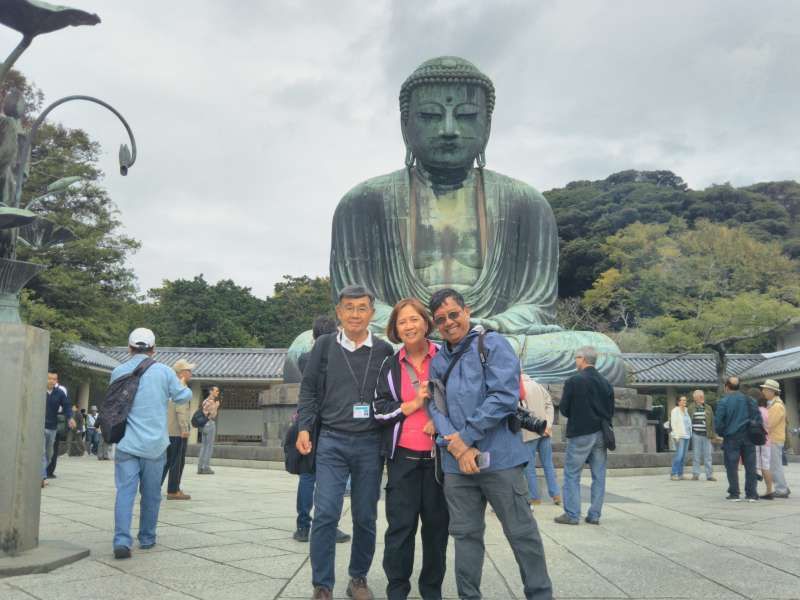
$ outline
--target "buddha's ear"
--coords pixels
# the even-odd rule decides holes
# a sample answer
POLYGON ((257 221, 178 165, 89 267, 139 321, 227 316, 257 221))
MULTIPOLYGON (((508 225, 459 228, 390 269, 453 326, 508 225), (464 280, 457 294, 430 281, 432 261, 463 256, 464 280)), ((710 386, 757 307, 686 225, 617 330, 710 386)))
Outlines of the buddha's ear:
POLYGON ((403 121, 403 117, 401 112, 401 131, 404 143, 406 148, 406 152, 405 161, 406 167, 410 168, 414 166, 415 158, 413 152, 409 144, 407 137, 406 126, 406 122, 403 121))

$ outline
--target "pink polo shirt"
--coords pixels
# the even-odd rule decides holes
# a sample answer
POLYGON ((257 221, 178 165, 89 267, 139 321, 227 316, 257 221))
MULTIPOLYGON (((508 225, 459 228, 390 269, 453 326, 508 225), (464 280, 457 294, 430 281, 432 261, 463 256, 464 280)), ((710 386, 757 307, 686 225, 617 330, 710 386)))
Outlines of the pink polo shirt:
MULTIPOLYGON (((431 451, 433 444, 432 438, 423 432, 423 428, 429 419, 428 411, 423 407, 405 418, 397 446, 416 451, 431 451)), ((420 383, 427 381, 429 377, 429 370, 431 360, 438 350, 437 346, 429 341, 428 352, 424 359, 420 370, 416 369, 406 358, 406 347, 401 348, 399 355, 401 366, 401 400, 405 402, 412 401, 417 395, 405 365, 408 364, 413 369, 420 383)))

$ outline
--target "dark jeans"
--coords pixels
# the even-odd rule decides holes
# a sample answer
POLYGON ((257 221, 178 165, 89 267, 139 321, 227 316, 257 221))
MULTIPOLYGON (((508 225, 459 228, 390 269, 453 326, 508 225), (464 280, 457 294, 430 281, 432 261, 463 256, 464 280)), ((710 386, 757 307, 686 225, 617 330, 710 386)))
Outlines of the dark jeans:
POLYGON ((454 540, 456 580, 459 598, 463 600, 473 600, 482 598, 480 587, 484 556, 485 507, 488 500, 501 523, 505 536, 511 547, 522 577, 525 599, 530 600, 552 600, 552 586, 547 570, 542 541, 528 503, 528 489, 523 465, 509 469, 469 475, 446 473, 444 487, 450 517, 449 531, 454 540))
POLYGON ((745 430, 724 438, 723 447, 724 459, 729 486, 728 493, 734 496, 739 496, 740 492, 738 472, 738 465, 741 457, 745 470, 745 497, 750 498, 757 498, 756 458, 755 447, 748 438, 745 430))
POLYGON ((185 464, 185 460, 188 443, 188 439, 178 436, 169 436, 170 444, 167 449, 166 460, 161 480, 162 485, 169 472, 167 492, 172 494, 177 493, 180 489, 180 484, 185 464))
POLYGON ((378 432, 352 434, 323 429, 320 435, 316 452, 316 483, 314 497, 314 516, 310 538, 310 554, 312 569, 312 584, 333 590, 335 580, 334 565, 337 527, 342 511, 345 488, 348 475, 352 478, 350 499, 353 524, 353 534, 349 567, 349 577, 366 577, 371 565, 375 549, 377 509, 382 461, 380 454, 380 436, 378 432))
POLYGON ((413 569, 415 549, 415 540, 418 524, 421 520, 422 566, 418 582, 420 596, 426 600, 438 600, 442 598, 441 586, 445 575, 449 517, 443 489, 435 480, 434 463, 427 452, 427 458, 420 458, 420 453, 398 448, 394 460, 388 462, 388 480, 386 488, 385 506, 388 525, 385 535, 385 547, 383 565, 388 581, 386 591, 388 600, 406 600, 411 589, 410 580, 413 569))
POLYGON ((297 517, 296 523, 297 529, 306 529, 310 528, 312 523, 311 514, 313 507, 314 493, 316 477, 314 473, 307 473, 299 475, 296 503, 297 517))

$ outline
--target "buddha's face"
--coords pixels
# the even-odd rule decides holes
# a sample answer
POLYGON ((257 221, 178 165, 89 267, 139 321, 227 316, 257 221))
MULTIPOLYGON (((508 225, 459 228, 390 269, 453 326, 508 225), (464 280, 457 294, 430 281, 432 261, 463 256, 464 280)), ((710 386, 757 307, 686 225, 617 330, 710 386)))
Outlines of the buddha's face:
POLYGON ((485 90, 479 86, 460 83, 423 85, 413 89, 410 96, 408 120, 404 128, 406 143, 423 166, 438 169, 469 168, 479 153, 485 148, 489 135, 489 123, 485 90))

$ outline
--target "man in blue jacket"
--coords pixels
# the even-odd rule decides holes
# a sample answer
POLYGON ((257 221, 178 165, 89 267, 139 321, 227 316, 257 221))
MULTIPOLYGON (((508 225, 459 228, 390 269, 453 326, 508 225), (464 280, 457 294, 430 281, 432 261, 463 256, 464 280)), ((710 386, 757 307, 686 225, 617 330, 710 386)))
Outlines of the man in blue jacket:
POLYGON ((725 384, 725 394, 718 404, 714 419, 714 430, 723 437, 723 453, 729 487, 726 499, 737 502, 741 500, 738 473, 738 464, 741 457, 745 470, 745 499, 750 502, 758 500, 756 470, 756 456, 755 447, 748 437, 747 428, 751 418, 758 423, 764 423, 754 400, 739 391, 740 383, 738 377, 729 377, 725 384))
POLYGON ((486 333, 483 338, 484 354, 479 353, 479 339, 483 330, 479 325, 471 329, 470 311, 460 293, 452 289, 443 289, 431 296, 430 307, 436 326, 445 344, 431 362, 430 380, 440 380, 447 375, 445 407, 438 408, 435 402, 429 403, 429 410, 438 432, 437 443, 448 450, 443 453, 444 489, 450 516, 449 531, 455 542, 455 570, 459 598, 468 599, 481 598, 480 586, 484 555, 485 508, 488 501, 501 522, 519 567, 526 599, 546 600, 552 598, 552 589, 538 528, 528 505, 528 485, 523 471, 529 457, 519 432, 514 433, 509 426, 519 402, 520 366, 517 356, 503 336, 495 333, 486 333))
MULTIPOLYGON (((141 549, 151 549, 156 544, 156 529, 161 499, 161 481, 169 439, 167 427, 167 406, 170 399, 177 404, 188 402, 192 399, 192 391, 186 384, 187 378, 185 370, 179 378, 173 369, 162 363, 153 363, 141 376, 136 394, 128 416, 124 437, 117 445, 115 453, 115 529, 113 541, 114 556, 118 559, 130 558, 132 543, 130 531, 134 503, 138 489, 141 494, 138 540, 141 549)), ((111 382, 134 371, 138 365, 155 354, 155 337, 151 329, 137 328, 129 335, 129 350, 131 357, 112 371, 111 382)))

